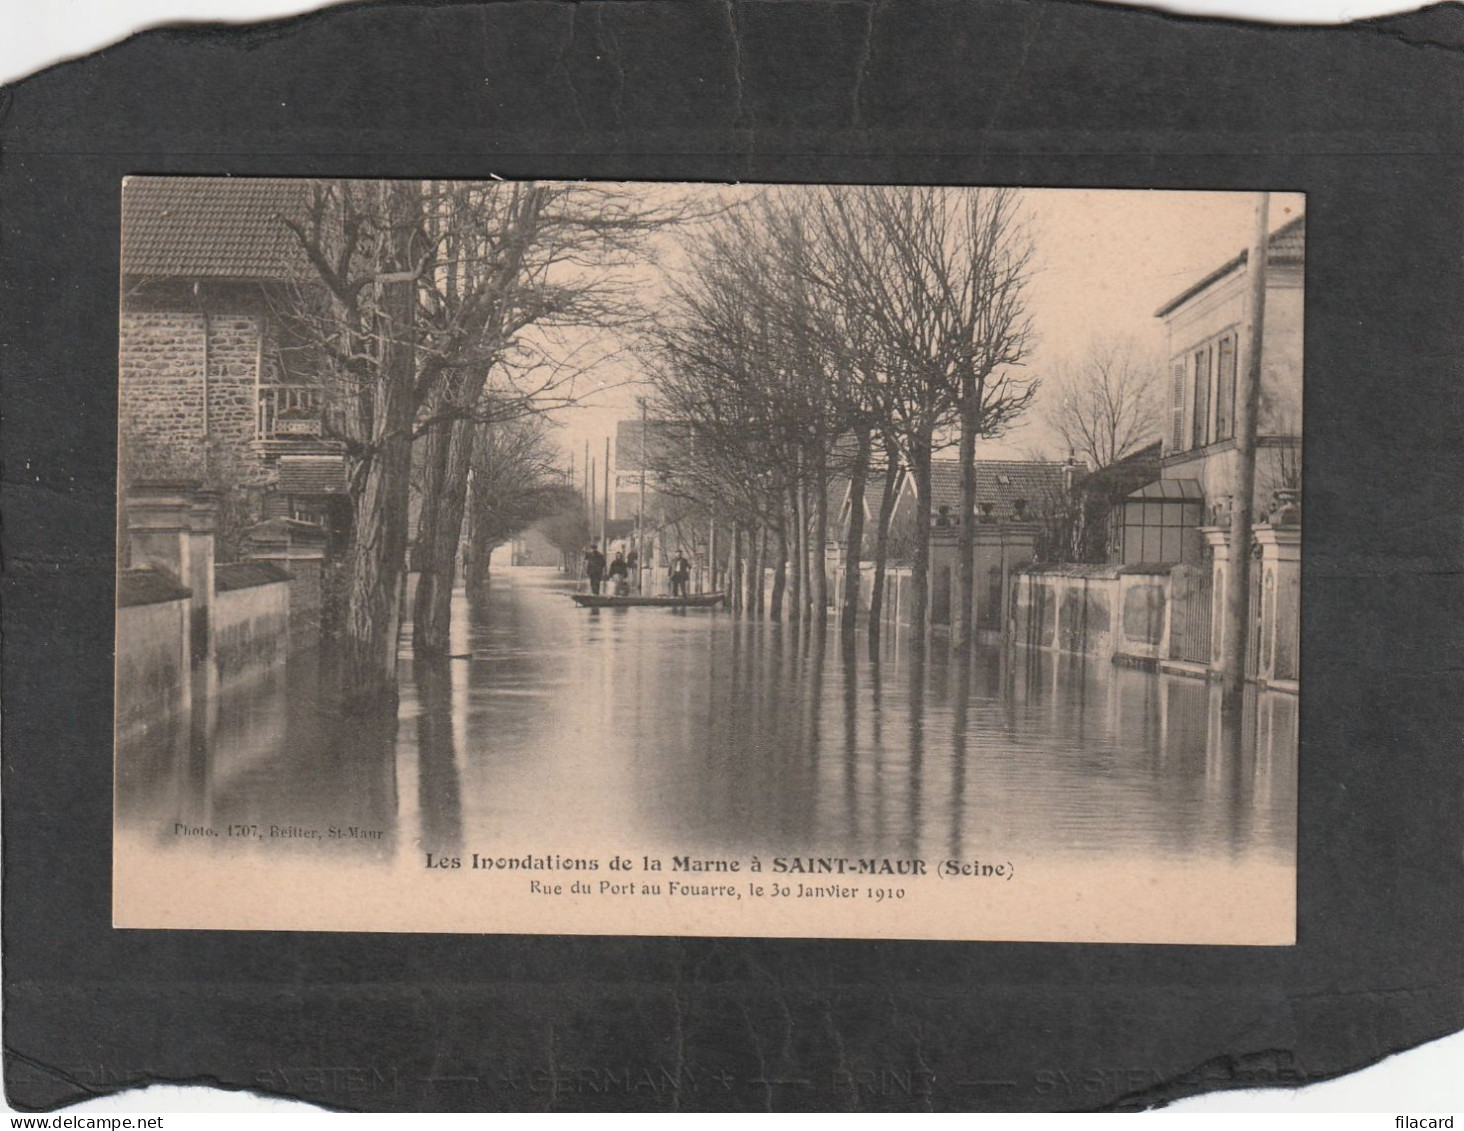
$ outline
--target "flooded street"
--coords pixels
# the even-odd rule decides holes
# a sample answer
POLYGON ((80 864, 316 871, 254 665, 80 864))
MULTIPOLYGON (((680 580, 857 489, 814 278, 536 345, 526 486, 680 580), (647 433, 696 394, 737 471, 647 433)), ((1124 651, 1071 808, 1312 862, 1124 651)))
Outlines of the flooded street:
POLYGON ((119 843, 157 865, 172 857, 250 859, 265 865, 420 871, 427 852, 439 859, 508 853, 567 857, 653 851, 705 857, 874 856, 1005 863, 1016 869, 1133 869, 1136 860, 1167 874, 1253 876, 1289 873, 1294 864, 1296 796, 1296 699, 1279 693, 1251 694, 1238 725, 1223 717, 1214 685, 1047 653, 983 647, 962 665, 938 638, 924 662, 913 658, 904 638, 888 639, 873 659, 862 636, 847 650, 838 635, 712 612, 657 609, 584 610, 569 601, 570 585, 550 570, 502 570, 485 608, 457 607, 453 659, 430 665, 413 662, 404 642, 400 712, 395 724, 342 716, 330 708, 330 673, 298 661, 220 699, 214 717, 183 719, 121 746, 118 770, 119 843))

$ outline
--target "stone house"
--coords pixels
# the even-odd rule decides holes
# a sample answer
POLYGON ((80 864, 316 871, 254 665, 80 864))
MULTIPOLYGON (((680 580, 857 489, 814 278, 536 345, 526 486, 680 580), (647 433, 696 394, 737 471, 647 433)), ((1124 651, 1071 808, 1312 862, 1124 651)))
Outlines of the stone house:
MULTIPOLYGON (((1125 503, 1121 527, 1115 531, 1115 559, 1123 563, 1197 563, 1207 558, 1201 527, 1226 524, 1237 472, 1235 436, 1238 376, 1246 362, 1239 342, 1244 320, 1248 253, 1243 251, 1165 303, 1155 314, 1164 321, 1169 343, 1167 409, 1161 477, 1132 493, 1125 503)), ((1257 425, 1256 518, 1262 518, 1277 506, 1276 493, 1300 488, 1305 216, 1297 216, 1271 234, 1268 244, 1265 309, 1257 425)))
POLYGON ((282 518, 311 523, 338 537, 349 519, 343 446, 329 437, 330 405, 307 348, 293 337, 279 312, 289 288, 310 285, 311 274, 281 217, 302 204, 305 182, 283 179, 131 177, 123 184, 122 291, 119 325, 119 436, 125 482, 159 478, 195 480, 224 493, 219 534, 221 555, 234 556, 242 529, 263 519, 282 518))

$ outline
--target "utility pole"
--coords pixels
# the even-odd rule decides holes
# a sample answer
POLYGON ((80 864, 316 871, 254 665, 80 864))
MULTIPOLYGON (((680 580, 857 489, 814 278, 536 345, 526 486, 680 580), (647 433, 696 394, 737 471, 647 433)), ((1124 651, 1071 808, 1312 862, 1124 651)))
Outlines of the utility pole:
POLYGON ((1255 486, 1255 463, 1258 403, 1261 378, 1269 230, 1269 192, 1257 193, 1253 240, 1247 256, 1247 288, 1243 342, 1245 364, 1237 391, 1235 469, 1230 520, 1229 568, 1226 575, 1222 645, 1222 698, 1229 704, 1238 704, 1244 685, 1249 626, 1250 554, 1255 486))
POLYGON ((610 439, 607 435, 605 443, 605 468, 603 494, 601 533, 601 540, 604 545, 604 549, 608 551, 608 520, 610 489, 610 439))
POLYGON ((647 564, 647 552, 644 540, 645 518, 647 441, 647 411, 645 398, 641 396, 640 401, 642 427, 640 437, 640 469, 639 498, 637 516, 636 551, 638 557, 637 584, 637 592, 644 592, 643 579, 647 564))

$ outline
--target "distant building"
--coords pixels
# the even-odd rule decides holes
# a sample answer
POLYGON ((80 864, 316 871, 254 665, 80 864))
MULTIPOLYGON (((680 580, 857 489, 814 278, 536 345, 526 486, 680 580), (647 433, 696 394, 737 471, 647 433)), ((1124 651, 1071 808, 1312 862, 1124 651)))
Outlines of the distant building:
POLYGON ((641 507, 642 485, 644 480, 647 519, 659 521, 665 510, 665 502, 658 490, 662 481, 658 472, 673 456, 676 449, 676 429, 668 422, 636 418, 618 421, 614 445, 614 478, 612 488, 612 516, 624 519, 634 519, 641 507))
MULTIPOLYGON (((1195 563, 1206 555, 1200 527, 1226 524, 1238 471, 1235 440, 1238 377, 1246 363, 1240 339, 1245 313, 1249 253, 1244 251, 1161 306, 1155 315, 1164 320, 1169 343, 1168 413, 1160 477, 1135 491, 1125 500, 1121 525, 1116 528, 1115 557, 1123 564, 1160 562, 1195 563)), ((1257 518, 1271 511, 1276 492, 1300 488, 1305 217, 1300 215, 1271 234, 1268 243, 1264 325, 1257 424, 1256 489, 1257 518)))
POLYGON ((253 518, 287 518, 338 530, 348 522, 346 468, 341 444, 329 437, 330 401, 304 344, 292 339, 278 312, 290 286, 310 285, 312 273, 281 217, 301 207, 308 182, 267 178, 187 178, 130 178, 123 185, 122 270, 119 353, 119 409, 126 473, 131 481, 147 478, 191 478, 243 492, 253 518))
MULTIPOLYGON (((1049 500, 1061 497, 1070 484, 1071 472, 1064 463, 1044 461, 976 460, 976 471, 974 520, 979 524, 1033 521, 1049 500)), ((928 503, 935 528, 959 526, 961 519, 961 470, 959 461, 951 459, 934 459, 931 468, 931 498, 928 503)), ((892 517, 892 529, 901 530, 909 528, 916 500, 914 478, 907 473, 902 479, 892 517)))
MULTIPOLYGON (((1043 513, 1071 487, 1074 468, 1062 463, 1043 461, 976 460, 975 502, 973 513, 963 519, 960 463, 955 459, 932 460, 930 511, 932 526, 929 617, 933 625, 949 625, 954 598, 959 534, 963 520, 974 526, 974 615, 979 629, 999 632, 1014 570, 1032 561, 1043 513)), ((907 556, 917 500, 913 478, 906 474, 900 486, 891 520, 891 545, 896 558, 907 556)))

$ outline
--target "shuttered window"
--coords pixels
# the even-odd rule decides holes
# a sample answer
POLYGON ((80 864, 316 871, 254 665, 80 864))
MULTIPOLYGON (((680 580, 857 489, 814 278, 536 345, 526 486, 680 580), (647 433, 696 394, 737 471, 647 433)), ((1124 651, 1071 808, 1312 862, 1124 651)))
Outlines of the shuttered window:
POLYGON ((1210 411, 1211 351, 1208 347, 1198 350, 1194 355, 1194 385, 1195 389, 1192 440, 1192 447, 1199 448, 1210 442, 1208 434, 1210 411))
POLYGON ((1177 452, 1183 450, 1184 424, 1185 360, 1181 357, 1174 360, 1171 367, 1171 411, 1172 415, 1170 435, 1170 452, 1177 452))
POLYGON ((1234 437, 1237 359, 1236 354, 1236 340, 1234 334, 1228 334, 1220 340, 1218 347, 1217 424, 1216 440, 1226 440, 1234 437))

